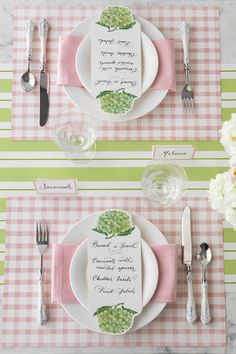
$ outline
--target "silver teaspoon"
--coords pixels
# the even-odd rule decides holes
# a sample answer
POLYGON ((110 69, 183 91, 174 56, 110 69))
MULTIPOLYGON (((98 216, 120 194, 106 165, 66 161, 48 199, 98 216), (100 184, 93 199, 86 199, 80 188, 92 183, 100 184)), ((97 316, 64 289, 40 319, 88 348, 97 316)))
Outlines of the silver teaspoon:
POLYGON ((30 66, 32 59, 32 44, 34 29, 34 22, 31 20, 27 20, 25 24, 26 35, 27 43, 27 65, 28 63, 27 71, 22 75, 21 80, 21 85, 24 90, 24 91, 29 92, 34 88, 35 84, 35 78, 33 74, 32 74, 30 70, 30 66))
POLYGON ((202 266, 202 293, 201 314, 201 322, 204 324, 208 324, 211 320, 210 310, 209 306, 208 295, 207 272, 206 269, 212 258, 212 253, 207 243, 202 243, 199 247, 197 251, 197 259, 200 263, 202 266))

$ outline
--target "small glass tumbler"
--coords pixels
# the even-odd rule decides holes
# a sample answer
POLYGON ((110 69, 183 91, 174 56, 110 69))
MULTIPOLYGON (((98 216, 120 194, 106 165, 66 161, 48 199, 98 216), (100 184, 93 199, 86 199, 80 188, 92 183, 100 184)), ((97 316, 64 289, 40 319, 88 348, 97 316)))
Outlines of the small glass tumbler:
POLYGON ((70 109, 61 111, 59 115, 55 117, 53 123, 52 127, 52 131, 53 139, 57 144, 64 152, 66 157, 70 159, 76 160, 77 163, 82 163, 86 160, 89 160, 93 158, 96 152, 96 130, 95 119, 84 113, 75 108, 70 109))
POLYGON ((161 163, 154 161, 146 166, 143 173, 141 183, 144 195, 158 206, 165 207, 165 208, 170 206, 180 199, 187 187, 188 178, 184 168, 177 164, 173 163, 161 163))

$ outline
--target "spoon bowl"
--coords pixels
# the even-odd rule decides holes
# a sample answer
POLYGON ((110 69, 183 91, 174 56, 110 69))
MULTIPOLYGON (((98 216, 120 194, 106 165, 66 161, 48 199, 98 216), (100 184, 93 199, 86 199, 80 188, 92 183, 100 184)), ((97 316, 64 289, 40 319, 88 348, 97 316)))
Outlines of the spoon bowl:
POLYGON ((204 242, 203 244, 202 242, 197 251, 197 255, 196 256, 198 261, 201 263, 202 267, 206 268, 207 266, 211 261, 212 257, 212 253, 210 248, 207 243, 204 242))
POLYGON ((28 70, 22 75, 21 80, 21 85, 24 90, 24 91, 29 92, 34 88, 35 84, 35 78, 33 74, 28 70))

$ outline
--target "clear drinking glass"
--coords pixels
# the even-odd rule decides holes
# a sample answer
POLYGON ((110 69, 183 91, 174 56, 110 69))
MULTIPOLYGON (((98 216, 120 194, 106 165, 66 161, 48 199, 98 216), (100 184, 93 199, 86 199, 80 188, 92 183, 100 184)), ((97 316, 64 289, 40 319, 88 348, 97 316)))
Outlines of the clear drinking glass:
POLYGON ((67 158, 72 159, 77 161, 75 162, 84 162, 84 160, 89 160, 93 158, 96 152, 96 132, 95 119, 84 113, 79 111, 77 108, 72 108, 70 109, 61 111, 59 115, 55 117, 53 122, 52 131, 53 137, 58 146, 63 150, 67 158))
POLYGON ((181 198, 185 190, 186 190, 188 178, 184 168, 177 164, 173 163, 161 163, 154 161, 145 167, 142 177, 141 183, 143 191, 146 197, 157 205, 157 206, 168 207, 170 206, 181 198))

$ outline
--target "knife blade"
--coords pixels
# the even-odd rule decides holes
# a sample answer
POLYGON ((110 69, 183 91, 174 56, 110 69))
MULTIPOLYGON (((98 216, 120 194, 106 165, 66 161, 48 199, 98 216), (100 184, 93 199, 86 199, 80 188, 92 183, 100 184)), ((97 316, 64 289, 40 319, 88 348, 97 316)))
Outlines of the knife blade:
POLYGON ((188 206, 184 210, 182 217, 182 261, 186 268, 187 274, 187 282, 188 296, 186 310, 186 318, 189 323, 192 324, 195 322, 197 317, 195 304, 193 292, 193 285, 192 262, 192 250, 191 227, 191 210, 188 206))
POLYGON ((49 26, 45 19, 42 19, 39 24, 40 47, 41 48, 40 63, 40 117, 40 126, 42 127, 46 124, 48 119, 49 105, 49 76, 47 72, 45 71, 46 61, 46 46, 48 31, 49 26))
POLYGON ((182 260, 186 267, 191 267, 192 259, 192 249, 191 230, 191 211, 189 207, 186 207, 184 210, 182 217, 182 260))

